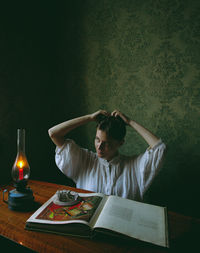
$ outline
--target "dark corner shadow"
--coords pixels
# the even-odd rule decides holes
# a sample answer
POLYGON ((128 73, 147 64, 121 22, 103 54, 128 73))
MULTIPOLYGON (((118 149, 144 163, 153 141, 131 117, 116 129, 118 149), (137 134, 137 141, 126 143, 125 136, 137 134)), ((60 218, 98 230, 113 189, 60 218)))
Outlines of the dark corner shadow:
POLYGON ((168 210, 173 211, 189 216, 200 218, 200 205, 198 202, 200 192, 199 183, 200 172, 199 167, 199 160, 198 156, 193 153, 192 150, 186 150, 183 152, 179 151, 179 148, 170 148, 167 153, 162 167, 160 172, 153 182, 145 195, 145 202, 158 205, 167 206, 168 210))

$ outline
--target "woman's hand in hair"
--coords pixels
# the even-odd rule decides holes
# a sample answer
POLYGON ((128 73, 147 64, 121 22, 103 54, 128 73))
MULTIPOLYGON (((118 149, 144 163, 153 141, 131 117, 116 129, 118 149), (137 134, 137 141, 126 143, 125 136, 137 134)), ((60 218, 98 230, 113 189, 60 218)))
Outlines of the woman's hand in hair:
POLYGON ((105 117, 110 115, 110 113, 105 110, 98 110, 98 111, 93 113, 90 115, 92 120, 96 121, 97 120, 98 122, 98 118, 105 117))
POLYGON ((117 110, 114 110, 111 114, 111 116, 118 117, 120 117, 128 126, 130 122, 130 120, 126 115, 121 112, 117 110))

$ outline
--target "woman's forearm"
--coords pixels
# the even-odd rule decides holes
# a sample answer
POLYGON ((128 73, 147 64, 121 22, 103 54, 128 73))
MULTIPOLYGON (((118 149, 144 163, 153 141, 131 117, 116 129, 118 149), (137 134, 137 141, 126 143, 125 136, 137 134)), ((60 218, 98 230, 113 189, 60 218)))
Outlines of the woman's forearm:
POLYGON ((99 110, 95 112, 94 113, 83 116, 66 121, 57 125, 53 127, 48 130, 49 135, 52 140, 56 145, 61 147, 64 144, 65 140, 65 135, 72 130, 80 126, 92 121, 95 121, 97 116, 100 114, 106 115, 110 114, 107 111, 103 110, 99 110))
POLYGON ((141 125, 135 121, 134 120, 130 120, 129 122, 129 126, 130 126, 136 130, 144 139, 150 146, 152 149, 159 141, 159 139, 152 133, 147 129, 145 128, 141 125))
POLYGON ((93 121, 93 118, 91 114, 87 115, 72 119, 61 123, 53 127, 48 130, 48 133, 53 142, 58 146, 62 146, 64 143, 65 139, 65 135, 71 131, 72 130, 78 127, 91 121, 93 121))
POLYGON ((139 133, 141 137, 143 137, 146 142, 153 148, 159 141, 159 140, 155 135, 138 123, 136 121, 132 120, 124 114, 121 112, 117 110, 115 110, 110 114, 113 116, 117 117, 117 116, 121 117, 122 120, 128 125, 138 132, 138 135, 139 133))

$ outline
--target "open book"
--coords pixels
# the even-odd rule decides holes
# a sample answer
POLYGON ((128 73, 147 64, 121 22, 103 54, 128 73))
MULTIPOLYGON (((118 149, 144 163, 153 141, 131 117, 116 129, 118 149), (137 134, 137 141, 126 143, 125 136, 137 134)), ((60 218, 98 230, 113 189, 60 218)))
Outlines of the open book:
POLYGON ((99 232, 108 233, 118 235, 124 235, 129 237, 161 246, 169 247, 168 240, 167 212, 165 207, 156 206, 114 196, 108 196, 97 193, 79 193, 80 198, 79 202, 71 206, 60 205, 56 203, 57 194, 55 194, 34 213, 26 222, 25 229, 54 233, 90 237, 99 232))

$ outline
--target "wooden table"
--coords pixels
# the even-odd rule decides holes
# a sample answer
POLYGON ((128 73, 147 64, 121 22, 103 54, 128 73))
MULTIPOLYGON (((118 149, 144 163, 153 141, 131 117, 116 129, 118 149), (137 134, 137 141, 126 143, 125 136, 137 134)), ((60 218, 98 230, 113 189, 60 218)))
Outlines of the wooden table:
MULTIPOLYGON (((8 185, 1 188, 0 209, 0 245, 4 244, 8 248, 10 244, 14 249, 20 248, 21 252, 28 252, 32 250, 38 252, 50 252, 54 253, 59 252, 67 252, 71 253, 82 252, 101 253, 106 252, 110 253, 115 252, 115 253, 148 252, 148 253, 153 252, 159 253, 166 252, 192 252, 196 248, 200 249, 199 245, 200 229, 200 220, 191 217, 187 217, 173 212, 168 212, 169 218, 170 240, 170 249, 159 247, 135 240, 116 239, 116 238, 105 236, 100 236, 95 239, 86 239, 69 236, 64 236, 53 234, 38 232, 24 230, 26 220, 30 217, 33 212, 18 212, 9 210, 7 204, 2 201, 2 190, 5 188, 10 190, 14 187, 8 185)), ((75 189, 70 187, 61 185, 38 181, 30 180, 29 185, 33 191, 36 202, 42 204, 48 200, 58 189, 75 189)), ((88 191, 78 190, 81 192, 86 192, 88 191)), ((196 253, 199 250, 195 250, 196 253)))

